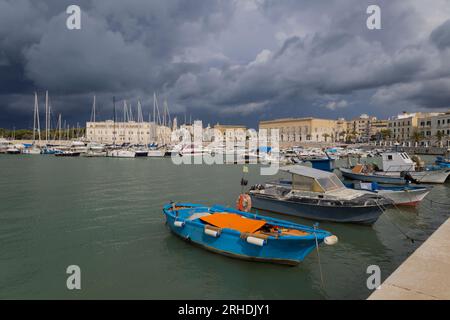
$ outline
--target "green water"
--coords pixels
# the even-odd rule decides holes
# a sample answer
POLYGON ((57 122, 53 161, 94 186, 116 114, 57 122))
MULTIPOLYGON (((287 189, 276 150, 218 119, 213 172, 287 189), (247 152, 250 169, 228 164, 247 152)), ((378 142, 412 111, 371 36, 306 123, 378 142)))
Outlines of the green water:
MULTIPOLYGON (((400 212, 393 210, 387 211, 373 227, 327 223, 321 223, 320 227, 336 234, 340 241, 335 247, 321 247, 320 252, 324 283, 322 288, 317 254, 313 252, 298 268, 236 260, 208 252, 184 242, 170 233, 165 226, 161 208, 167 201, 188 201, 209 204, 219 203, 233 206, 240 189, 241 167, 233 165, 194 165, 176 166, 168 159, 57 158, 52 156, 20 156, 0 155, 0 298, 54 298, 71 299, 75 298, 210 299, 364 299, 371 293, 366 286, 366 267, 373 264, 380 265, 383 281, 421 242, 412 243, 399 232, 397 226, 414 238, 425 239, 448 217, 448 207, 432 205, 427 200, 417 208, 400 212), (73 264, 81 267, 81 290, 69 291, 66 287, 66 267, 73 264)), ((428 198, 440 201, 450 201, 450 189, 448 184, 435 186, 428 198)), ((258 166, 250 166, 249 179, 251 184, 264 181, 268 177, 260 177, 258 166)), ((294 221, 311 225, 311 221, 286 217, 294 221)))

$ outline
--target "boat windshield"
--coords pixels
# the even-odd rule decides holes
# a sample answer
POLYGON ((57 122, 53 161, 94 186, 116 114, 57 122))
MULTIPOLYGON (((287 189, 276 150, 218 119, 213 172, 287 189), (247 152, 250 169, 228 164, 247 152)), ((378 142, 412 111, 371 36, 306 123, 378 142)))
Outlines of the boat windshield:
POLYGON ((333 175, 328 178, 318 178, 317 180, 318 182, 325 191, 331 191, 340 189, 345 187, 341 181, 337 177, 333 175))

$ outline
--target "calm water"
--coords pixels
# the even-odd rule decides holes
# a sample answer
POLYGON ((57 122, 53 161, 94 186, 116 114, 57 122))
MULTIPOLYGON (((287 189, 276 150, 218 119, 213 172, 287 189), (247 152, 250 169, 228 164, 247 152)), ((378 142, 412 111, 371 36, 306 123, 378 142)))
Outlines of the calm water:
MULTIPOLYGON (((240 189, 241 167, 232 165, 214 166, 174 166, 170 159, 123 159, 91 158, 63 159, 50 156, 18 156, 0 155, 0 298, 73 298, 216 299, 364 299, 371 293, 366 287, 366 267, 375 263, 381 267, 383 280, 422 242, 406 240, 397 227, 416 239, 426 239, 448 216, 448 208, 426 201, 417 209, 411 209, 400 212, 393 210, 386 212, 373 227, 323 223, 319 227, 331 231, 339 237, 340 242, 334 247, 321 247, 320 254, 324 278, 324 288, 321 284, 317 256, 314 251, 298 268, 241 261, 213 254, 188 244, 171 234, 165 227, 161 207, 170 200, 179 201, 183 200, 208 204, 218 203, 233 206, 240 189), (66 267, 72 264, 80 265, 82 275, 82 290, 75 292, 66 289, 66 267)), ((435 186, 429 197, 439 201, 450 201, 450 184, 435 186)), ((250 166, 249 179, 251 184, 264 181, 267 177, 260 177, 258 167, 250 166)), ((287 217, 292 220, 311 225, 311 221, 287 217)))

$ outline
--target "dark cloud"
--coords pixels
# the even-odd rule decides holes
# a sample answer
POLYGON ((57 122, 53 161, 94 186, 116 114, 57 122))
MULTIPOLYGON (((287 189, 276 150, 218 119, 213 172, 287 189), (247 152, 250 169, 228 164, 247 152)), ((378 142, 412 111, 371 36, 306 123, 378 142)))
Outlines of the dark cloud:
POLYGON ((450 20, 447 20, 447 21, 438 27, 434 30, 433 31, 430 36, 431 40, 437 47, 441 49, 445 49, 450 47, 450 20))
POLYGON ((87 120, 93 94, 98 96, 99 108, 105 118, 110 117, 112 96, 134 103, 140 98, 146 111, 150 111, 153 91, 167 99, 173 113, 201 118, 208 122, 244 122, 254 126, 259 119, 290 116, 352 117, 364 112, 386 117, 404 109, 413 110, 447 108, 450 89, 450 27, 447 0, 434 0, 433 5, 418 1, 377 1, 382 11, 382 30, 369 31, 366 26, 366 8, 373 2, 357 0, 328 1, 296 0, 177 0, 155 1, 142 0, 76 1, 82 7, 82 30, 70 31, 65 28, 66 7, 74 1, 1 0, 0 8, 0 127, 12 123, 29 125, 22 120, 32 115, 33 93, 37 89, 41 96, 45 89, 50 90, 54 110, 73 122, 87 120))

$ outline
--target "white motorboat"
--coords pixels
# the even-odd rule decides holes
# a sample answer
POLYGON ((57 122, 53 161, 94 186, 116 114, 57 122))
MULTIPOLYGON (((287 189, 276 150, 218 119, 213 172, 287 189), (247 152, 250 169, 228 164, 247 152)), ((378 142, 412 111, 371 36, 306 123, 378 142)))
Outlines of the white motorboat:
POLYGON ((161 149, 149 149, 147 155, 149 157, 154 157, 156 158, 165 157, 166 151, 167 150, 161 149))
POLYGON ((107 157, 122 158, 135 158, 136 156, 136 155, 135 151, 126 149, 115 149, 111 150, 108 150, 106 154, 107 157))
POLYGON ((76 152, 82 153, 86 153, 88 150, 88 148, 84 142, 80 141, 72 141, 71 146, 70 144, 70 149, 76 152))
POLYGON ((6 151, 10 146, 11 145, 10 141, 7 140, 3 138, 0 138, 0 153, 6 153, 6 151))
POLYGON ((89 157, 104 157, 106 156, 105 145, 98 143, 92 142, 87 144, 87 151, 84 155, 84 156, 89 157))
POLYGON ((21 152, 22 151, 18 148, 14 146, 11 146, 7 148, 6 151, 7 154, 20 154, 21 152))
POLYGON ((40 155, 42 153, 41 149, 35 146, 32 146, 28 148, 24 148, 22 151, 22 154, 33 155, 40 155))

